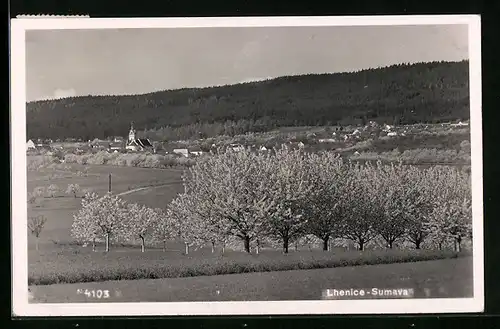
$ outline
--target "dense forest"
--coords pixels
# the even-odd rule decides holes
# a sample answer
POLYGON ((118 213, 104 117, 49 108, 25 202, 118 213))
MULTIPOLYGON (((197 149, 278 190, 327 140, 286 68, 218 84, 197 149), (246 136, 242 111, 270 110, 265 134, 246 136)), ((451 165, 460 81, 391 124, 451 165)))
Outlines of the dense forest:
POLYGON ((468 61, 455 62, 439 62, 397 65, 348 73, 316 74, 297 76, 287 76, 263 81, 217 87, 171 90, 139 95, 111 96, 85 96, 51 100, 38 101, 27 103, 27 126, 28 138, 50 138, 55 139, 72 137, 85 139, 104 138, 111 136, 126 136, 131 120, 139 130, 159 133, 164 139, 209 137, 219 134, 231 135, 252 132, 266 131, 283 126, 305 126, 362 124, 371 120, 381 123, 398 124, 409 124, 419 122, 438 122, 469 119, 468 61))

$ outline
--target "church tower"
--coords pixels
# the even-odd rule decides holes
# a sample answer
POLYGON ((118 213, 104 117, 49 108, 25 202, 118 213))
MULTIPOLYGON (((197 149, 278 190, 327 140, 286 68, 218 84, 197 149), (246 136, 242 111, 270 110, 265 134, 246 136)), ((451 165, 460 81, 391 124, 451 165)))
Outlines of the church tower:
POLYGON ((136 137, 135 139, 135 132, 136 132, 133 126, 133 122, 132 121, 129 133, 128 141, 130 142, 135 141, 136 137))

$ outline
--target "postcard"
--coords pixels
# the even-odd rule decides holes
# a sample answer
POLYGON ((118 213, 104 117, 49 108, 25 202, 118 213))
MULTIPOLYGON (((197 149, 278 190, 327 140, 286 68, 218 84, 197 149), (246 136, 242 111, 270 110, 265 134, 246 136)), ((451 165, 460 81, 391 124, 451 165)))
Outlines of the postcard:
POLYGON ((484 304, 483 257, 481 74, 480 16, 472 15, 417 16, 165 18, 102 19, 79 17, 24 17, 11 20, 11 100, 13 316, 245 315, 427 313, 483 312, 484 304))

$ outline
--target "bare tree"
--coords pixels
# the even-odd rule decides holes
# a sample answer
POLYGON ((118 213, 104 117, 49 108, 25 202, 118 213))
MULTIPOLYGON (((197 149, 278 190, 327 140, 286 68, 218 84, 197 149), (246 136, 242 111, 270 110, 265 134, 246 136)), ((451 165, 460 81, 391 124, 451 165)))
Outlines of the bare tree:
POLYGON ((37 216, 29 217, 28 222, 28 229, 32 235, 36 238, 36 249, 38 252, 39 248, 39 238, 42 231, 47 220, 45 216, 41 215, 37 216))

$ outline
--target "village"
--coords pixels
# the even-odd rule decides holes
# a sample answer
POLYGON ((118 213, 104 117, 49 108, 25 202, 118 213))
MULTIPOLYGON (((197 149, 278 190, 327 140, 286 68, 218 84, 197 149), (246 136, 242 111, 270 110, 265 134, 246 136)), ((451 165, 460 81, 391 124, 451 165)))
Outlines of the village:
POLYGON ((311 152, 325 150, 346 150, 361 143, 378 139, 388 139, 409 136, 427 132, 431 133, 445 129, 463 128, 468 126, 470 122, 464 122, 432 124, 419 124, 399 126, 385 124, 381 125, 372 121, 363 126, 348 126, 306 127, 302 130, 261 133, 257 136, 250 134, 235 137, 223 136, 216 138, 199 139, 192 141, 153 141, 148 138, 139 138, 132 122, 127 138, 116 136, 106 140, 96 139, 85 142, 80 139, 69 138, 65 140, 37 139, 28 139, 26 146, 28 154, 45 154, 50 155, 55 152, 61 151, 65 153, 81 154, 102 151, 113 153, 132 153, 169 154, 186 158, 199 156, 213 153, 217 150, 225 150, 230 149, 236 152, 248 149, 259 152, 269 151, 274 148, 303 149, 311 152))

